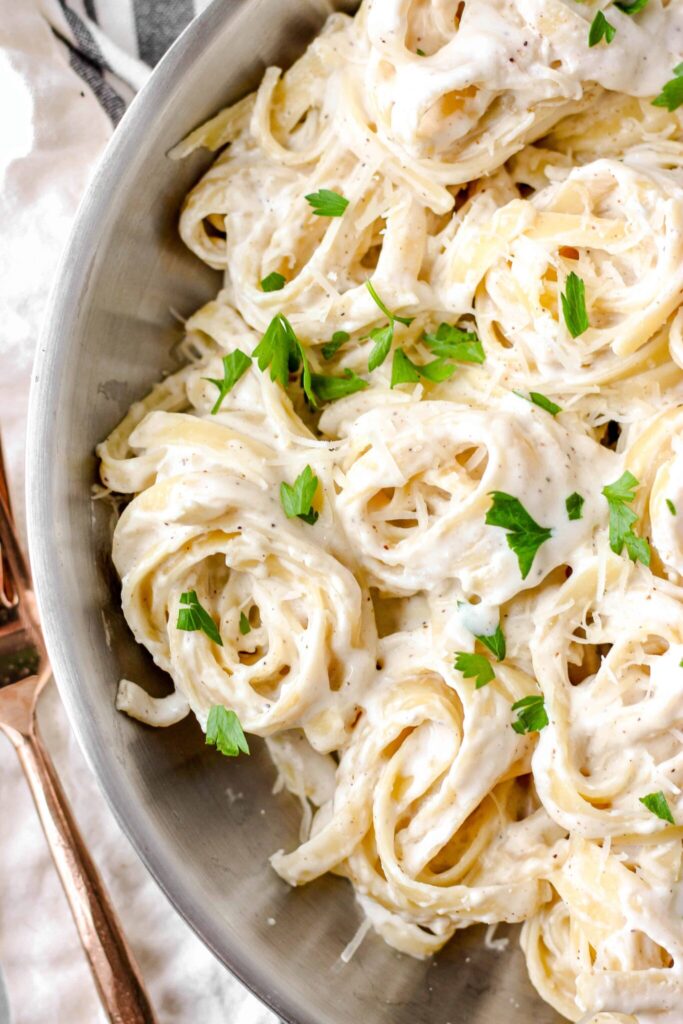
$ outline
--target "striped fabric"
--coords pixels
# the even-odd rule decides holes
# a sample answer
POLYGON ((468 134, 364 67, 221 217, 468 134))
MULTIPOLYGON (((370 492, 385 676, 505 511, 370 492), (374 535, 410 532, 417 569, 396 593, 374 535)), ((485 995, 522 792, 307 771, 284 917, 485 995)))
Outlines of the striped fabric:
POLYGON ((211 0, 52 0, 46 6, 53 33, 67 52, 70 65, 96 97, 114 125, 118 123, 134 94, 143 84, 152 68, 195 15, 208 5, 211 0))

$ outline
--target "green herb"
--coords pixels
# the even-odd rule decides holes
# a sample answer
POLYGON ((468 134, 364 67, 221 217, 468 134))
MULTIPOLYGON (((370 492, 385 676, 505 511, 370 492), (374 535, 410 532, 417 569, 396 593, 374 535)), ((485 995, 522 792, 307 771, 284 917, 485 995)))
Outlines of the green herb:
POLYGON ((341 347, 344 344, 349 340, 350 336, 346 331, 337 331, 333 333, 331 341, 322 346, 322 352, 323 358, 327 361, 331 359, 341 347))
POLYGON ((529 392, 529 397, 518 391, 514 391, 514 394, 523 399, 538 406, 554 416, 563 409, 551 400, 542 394, 537 392, 529 392))
POLYGON ((326 189, 320 189, 318 192, 306 195, 305 197, 316 216, 329 217, 341 217, 348 206, 349 200, 340 194, 336 192, 326 189))
POLYGON ((490 662, 485 656, 478 654, 462 652, 456 652, 454 667, 457 671, 460 671, 465 678, 476 678, 475 688, 479 689, 488 684, 491 680, 495 679, 495 672, 490 662))
POLYGON ((530 695, 514 703, 511 710, 517 712, 517 720, 512 722, 512 728, 519 734, 525 734, 540 731, 549 724, 543 696, 530 695))
POLYGON ((250 753, 248 744, 238 717, 236 713, 219 705, 211 707, 208 718, 205 741, 207 745, 215 746, 222 754, 232 757, 237 756, 241 752, 248 755, 250 753))
POLYGON ((675 505, 671 499, 667 498, 666 503, 668 509, 674 517, 677 513, 675 505))
POLYGON ((585 301, 585 286, 583 280, 573 270, 568 276, 566 282, 566 292, 561 294, 561 301, 565 323, 572 337, 576 338, 585 332, 590 327, 585 301))
POLYGON ((598 10, 590 26, 588 39, 589 47, 593 47, 599 43, 604 37, 606 44, 610 44, 613 40, 616 34, 616 28, 612 24, 608 22, 603 12, 598 10))
POLYGON ((222 358, 224 379, 202 378, 217 386, 219 393, 218 397, 211 411, 212 416, 217 414, 225 397, 248 369, 251 364, 251 358, 238 348, 222 358))
POLYGON ((649 0, 634 0, 630 3, 626 2, 623 0, 615 0, 614 6, 627 15, 633 16, 643 10, 648 4, 649 0))
POLYGON ((650 561, 650 549, 647 540, 638 537, 632 529, 639 517, 628 505, 635 499, 635 488, 639 487, 639 482, 629 471, 625 471, 618 480, 602 489, 603 496, 607 499, 609 507, 609 529, 610 547, 617 555, 621 553, 625 544, 629 557, 634 561, 640 561, 648 567, 650 561))
POLYGON ((434 354, 439 357, 452 359, 456 361, 482 364, 485 360, 485 353, 481 342, 475 331, 466 331, 446 323, 441 323, 435 333, 423 333, 423 340, 434 354))
POLYGON ((582 511, 585 500, 581 495, 576 492, 574 492, 566 499, 565 504, 569 521, 570 520, 578 520, 582 519, 582 511))
POLYGON ((476 635, 476 639, 489 649, 498 661, 504 661, 506 654, 506 641, 500 623, 495 632, 489 635, 476 635))
POLYGON ((370 331, 368 336, 374 343, 368 362, 368 371, 371 372, 384 362, 391 348, 394 335, 394 323, 399 322, 407 326, 411 325, 414 318, 401 317, 389 310, 379 296, 370 281, 366 281, 366 286, 373 299, 380 309, 389 319, 390 323, 382 327, 375 328, 370 331))
POLYGON ((681 661, 679 663, 679 667, 682 667, 683 669, 683 659, 681 659, 681 661))
POLYGON ((313 509, 312 504, 319 482, 308 464, 292 485, 282 482, 280 486, 280 498, 283 509, 288 518, 298 517, 310 525, 314 525, 318 518, 318 513, 313 509))
POLYGON ((664 86, 661 93, 652 101, 652 105, 665 108, 671 112, 677 109, 683 102, 683 62, 674 68, 673 71, 675 77, 667 82, 664 86))
POLYGON ((390 311, 378 295, 371 281, 366 281, 366 287, 370 293, 373 299, 382 312, 393 322, 396 321, 408 327, 412 324, 414 317, 402 317, 390 311))
POLYGON ((278 381, 285 389, 289 379, 290 366, 296 370, 299 364, 298 347, 298 341, 291 325, 285 316, 280 313, 275 316, 266 330, 261 340, 254 350, 253 354, 261 371, 270 368, 270 377, 272 381, 278 381))
POLYGON ((485 524, 500 527, 508 531, 507 542, 517 557, 522 579, 526 579, 532 566, 536 553, 540 546, 552 537, 552 530, 539 525, 526 510, 517 498, 500 491, 492 491, 493 503, 486 515, 485 524))
POLYGON ((220 646, 224 646, 217 626, 210 615, 199 602, 196 591, 192 590, 181 594, 180 601, 181 606, 178 613, 177 628, 186 631, 202 631, 214 642, 220 646))
POLYGON ((425 52, 421 49, 419 47, 416 51, 416 53, 417 55, 422 57, 426 56, 425 52))
POLYGON ((415 363, 407 356, 402 348, 395 349, 392 365, 391 388, 398 384, 417 382, 422 377, 433 382, 439 382, 449 379, 456 371, 457 367, 444 359, 437 359, 427 364, 421 366, 415 363))
POLYGON ((286 280, 284 276, 276 272, 272 272, 260 281, 262 290, 265 292, 273 292, 281 290, 284 287, 286 280))
POLYGON ((331 376, 314 373, 310 376, 312 388, 318 398, 323 401, 333 401, 365 389, 369 386, 368 382, 347 368, 342 376, 331 376))
POLYGON ((247 617, 243 611, 240 613, 239 626, 239 630, 241 635, 246 635, 251 632, 251 626, 247 617))
POLYGON ((391 378, 391 388, 403 383, 413 383, 419 381, 419 373, 415 365, 404 352, 402 348, 395 349, 393 356, 391 378))
POLYGON ((394 334, 394 329, 393 322, 383 327, 371 329, 368 336, 374 342, 368 361, 368 371, 371 372, 382 364, 385 360, 391 348, 394 334))
POLYGON ((317 399, 312 387, 310 366, 304 349, 289 321, 283 314, 279 313, 274 317, 253 353, 262 372, 269 367, 271 380, 279 382, 284 389, 288 385, 290 371, 294 372, 302 367, 301 382, 306 398, 313 408, 317 408, 317 399))
POLYGON ((673 825, 675 824, 673 816, 663 791, 658 791, 639 798, 640 802, 653 814, 659 818, 673 825))

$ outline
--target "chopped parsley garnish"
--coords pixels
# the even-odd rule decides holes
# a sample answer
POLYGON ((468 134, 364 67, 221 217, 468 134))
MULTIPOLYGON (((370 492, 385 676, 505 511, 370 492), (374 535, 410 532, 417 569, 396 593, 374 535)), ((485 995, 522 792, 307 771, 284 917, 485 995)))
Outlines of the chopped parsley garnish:
POLYGON ((616 34, 616 27, 609 22, 602 11, 598 11, 595 15, 589 30, 588 43, 591 48, 598 44, 604 37, 606 44, 610 44, 613 40, 616 34))
POLYGON ((392 344, 394 333, 393 322, 380 328, 375 328, 370 331, 368 337, 374 342, 368 361, 368 371, 371 372, 381 365, 385 360, 388 354, 392 344))
POLYGON ((284 286, 286 282, 285 276, 277 272, 272 272, 260 281, 262 290, 265 292, 272 292, 281 290, 284 286))
POLYGON ((231 757, 238 756, 240 751, 248 755, 250 750, 240 722, 236 712, 219 705, 211 707, 208 718, 205 741, 207 745, 215 746, 220 753, 231 757))
POLYGON ((290 371, 293 372, 302 367, 301 383, 307 400, 313 408, 317 408, 317 400, 312 388, 310 367, 303 347, 289 321, 283 314, 279 313, 274 317, 253 353, 262 372, 269 367, 271 380, 279 382, 284 389, 287 385, 290 371))
POLYGON ((306 195, 305 198, 311 207, 315 216, 330 217, 341 217, 349 204, 349 200, 337 192, 327 189, 321 189, 317 192, 306 195))
POLYGON ((288 518, 298 517, 310 525, 314 525, 318 518, 318 512, 313 509, 312 502, 318 487, 319 480, 313 473, 311 468, 308 464, 292 485, 282 482, 280 486, 280 498, 283 509, 288 518))
POLYGON ((485 360, 485 353, 481 342, 476 332, 463 330, 447 323, 441 323, 435 333, 424 332, 423 337, 424 342, 437 357, 452 359, 456 361, 482 364, 485 360))
POLYGON ((629 556, 634 561, 640 561, 648 567, 650 563, 650 549, 647 540, 636 535, 632 529, 639 516, 628 506, 635 499, 635 489, 639 486, 639 482, 629 471, 625 471, 618 480, 602 489, 603 496, 607 499, 609 507, 609 529, 610 547, 617 555, 621 553, 625 545, 629 556))
POLYGON ((322 346, 322 352, 323 358, 327 361, 331 359, 341 347, 343 345, 349 340, 350 336, 346 331, 335 331, 332 336, 331 341, 322 346))
POLYGON ((239 626, 239 630, 241 635, 246 635, 251 632, 251 626, 247 617, 243 611, 240 613, 239 626))
POLYGON ((649 0, 632 0, 631 4, 623 0, 615 0, 614 6, 627 15, 633 16, 643 10, 649 2, 649 0))
POLYGON ((479 654, 462 652, 456 652, 454 667, 457 671, 460 671, 465 678, 476 678, 475 688, 478 689, 486 685, 495 678, 495 672, 489 660, 484 656, 479 654))
POLYGON ((665 108, 671 112, 677 109, 683 102, 683 63, 681 63, 673 69, 674 78, 668 81, 664 86, 661 93, 652 101, 653 105, 665 108))
POLYGON ((414 318, 402 317, 390 311, 379 296, 370 281, 366 281, 366 287, 378 307, 389 319, 389 324, 371 330, 367 336, 374 342, 368 361, 368 371, 371 372, 384 362, 391 348, 394 335, 394 323, 398 322, 409 327, 414 318))
POLYGON ((512 705, 511 710, 517 713, 517 719, 511 723, 513 730, 519 734, 525 734, 539 731, 546 727, 549 723, 543 696, 531 695, 521 699, 512 705))
POLYGON ((425 52, 422 49, 418 48, 416 50, 416 54, 421 57, 422 57, 426 56, 425 52))
POLYGON ((561 300, 564 319, 571 336, 576 339, 590 327, 585 300, 585 286, 583 280, 573 270, 568 276, 566 282, 566 292, 561 294, 561 300))
POLYGON ((670 498, 665 498, 666 504, 669 511, 673 516, 677 515, 677 511, 674 503, 670 498))
POLYGON ((192 590, 181 594, 180 601, 181 606, 178 613, 177 628, 184 631, 203 631, 207 637, 221 647, 223 643, 218 628, 210 615, 199 602, 196 591, 192 590))
POLYGON ((495 656, 498 661, 504 661, 506 654, 506 643, 504 634, 499 623, 494 633, 489 635, 476 635, 476 639, 486 647, 495 656))
POLYGON ((402 317, 397 314, 390 311, 378 295, 371 281, 366 281, 366 287, 375 302, 380 309, 392 322, 395 321, 407 326, 412 324, 414 317, 402 317))
POLYGON ((542 544, 552 537, 552 530, 539 525, 526 510, 517 498, 500 491, 492 491, 493 503, 486 514, 485 524, 504 528, 507 532, 507 544, 517 556, 522 579, 526 579, 532 566, 536 553, 542 544))
POLYGON ((252 358, 239 349, 237 349, 222 358, 224 379, 202 378, 217 386, 219 393, 218 397, 211 411, 212 416, 217 414, 225 397, 244 374, 251 364, 252 358))
POLYGON ((578 520, 582 519, 582 511, 585 500, 581 495, 574 491, 566 500, 565 503, 567 514, 569 520, 578 520))
POLYGON ((457 367, 443 358, 438 358, 427 364, 423 365, 415 364, 406 354, 402 348, 397 348, 394 353, 392 365, 391 388, 399 384, 416 382, 422 377, 433 382, 439 382, 449 379, 456 371, 457 367))
POLYGON ((640 802, 653 814, 659 818, 673 825, 675 824, 673 816, 663 791, 658 791, 639 798, 640 802))
POLYGON ((269 368, 271 381, 278 381, 285 389, 288 383, 290 366, 294 369, 298 368, 299 363, 298 348, 298 341, 291 325, 285 316, 280 313, 275 316, 266 330, 261 340, 254 350, 253 355, 257 360, 261 372, 269 368))
POLYGON ((562 407, 558 405, 541 393, 530 391, 528 396, 518 391, 513 391, 517 396, 531 403, 536 405, 549 413, 553 416, 562 411, 562 407))
POLYGON ((335 376, 311 373, 311 386, 317 397, 322 401, 333 401, 365 389, 369 386, 369 382, 360 377, 347 367, 342 376, 335 376))

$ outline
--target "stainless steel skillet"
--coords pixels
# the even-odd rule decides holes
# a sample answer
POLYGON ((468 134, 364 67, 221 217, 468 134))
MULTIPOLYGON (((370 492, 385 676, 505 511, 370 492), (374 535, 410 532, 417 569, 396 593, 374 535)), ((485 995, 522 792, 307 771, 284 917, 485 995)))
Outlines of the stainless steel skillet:
POLYGON ((197 124, 256 85, 268 63, 287 64, 299 54, 335 5, 317 0, 215 0, 168 53, 120 126, 84 200, 53 296, 36 367, 28 448, 28 500, 31 558, 51 661, 74 729, 117 817, 162 889, 215 954, 285 1020, 299 1024, 454 1024, 556 1024, 561 1019, 532 994, 514 931, 506 953, 485 948, 482 929, 467 930, 432 962, 419 962, 393 952, 370 934, 347 966, 338 957, 361 921, 346 882, 329 878, 292 892, 268 868, 269 853, 295 844, 299 812, 290 798, 270 795, 274 773, 258 744, 254 756, 232 763, 205 748, 198 727, 188 720, 169 730, 148 730, 114 711, 115 685, 121 676, 137 679, 157 693, 165 692, 166 682, 131 637, 118 608, 118 587, 109 559, 110 522, 107 505, 89 500, 95 473, 94 447, 173 362, 171 350, 180 335, 172 310, 187 316, 218 289, 218 279, 183 248, 176 233, 177 211, 185 193, 210 160, 201 153, 180 165, 167 159, 167 150, 197 124))

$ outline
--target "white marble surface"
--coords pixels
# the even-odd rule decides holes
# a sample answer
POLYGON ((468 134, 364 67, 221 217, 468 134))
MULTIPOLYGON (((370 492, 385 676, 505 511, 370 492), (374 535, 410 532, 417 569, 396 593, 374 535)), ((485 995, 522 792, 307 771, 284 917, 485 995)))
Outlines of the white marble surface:
MULTIPOLYGON (((0 423, 16 513, 23 522, 23 469, 25 426, 32 357, 51 281, 80 196, 111 131, 108 120, 68 67, 55 44, 44 15, 52 0, 0 0, 0 363, 0 423)), ((41 718, 44 734, 90 849, 103 874, 149 988, 161 1024, 274 1024, 276 1018, 223 969, 183 923, 147 874, 110 813, 68 727, 56 690, 52 686, 42 699, 41 718)), ((0 958, 10 995, 14 1024, 103 1024, 104 1019, 66 904, 14 754, 8 743, 0 736, 0 958)))

